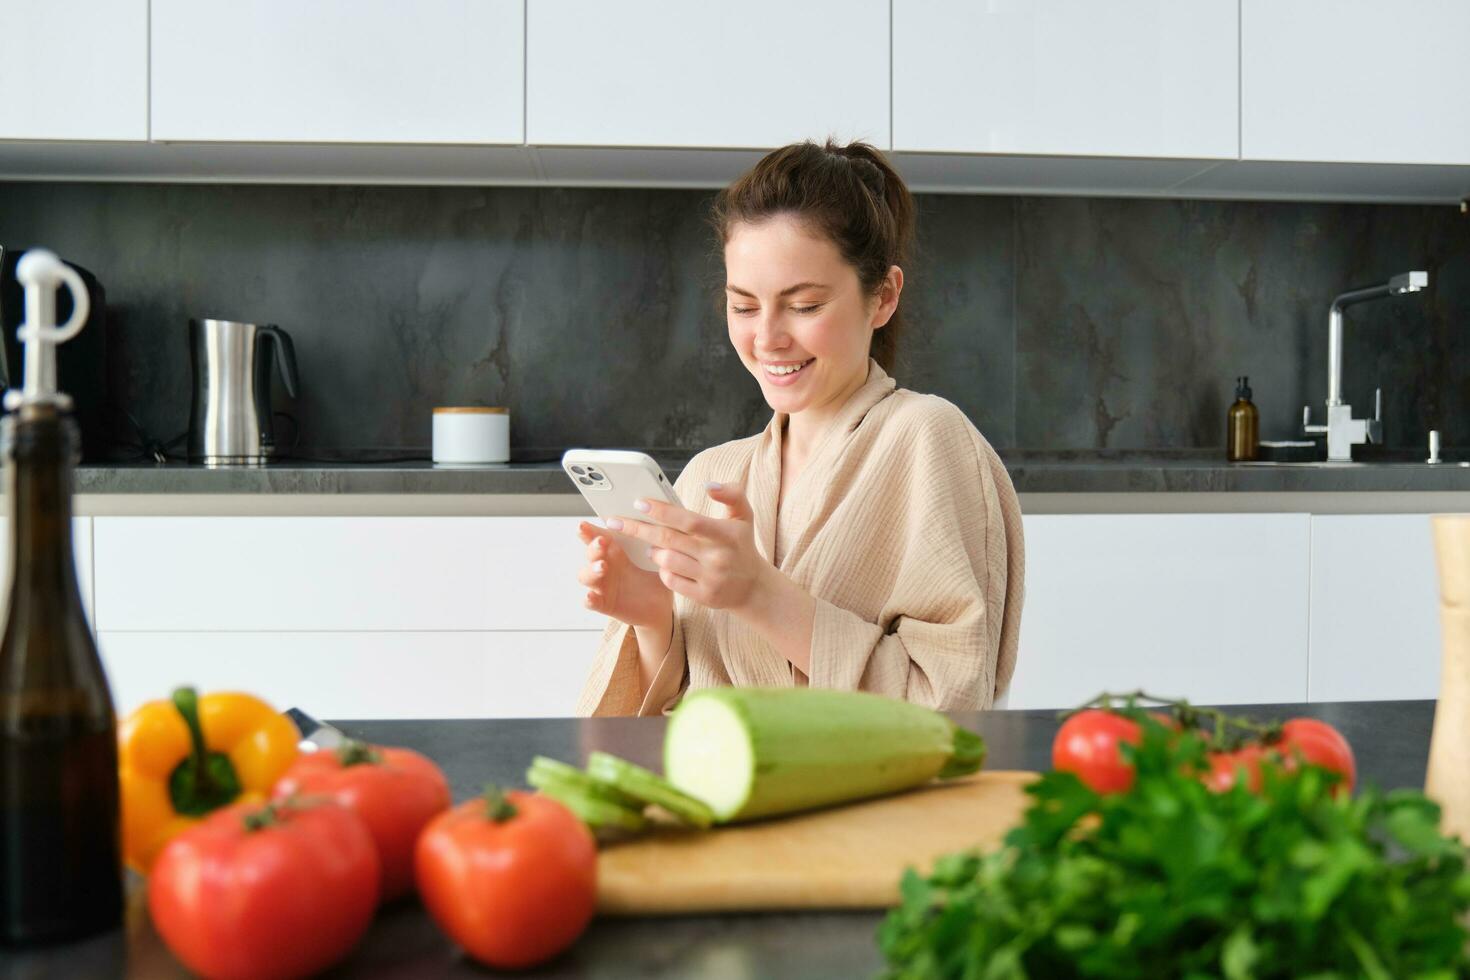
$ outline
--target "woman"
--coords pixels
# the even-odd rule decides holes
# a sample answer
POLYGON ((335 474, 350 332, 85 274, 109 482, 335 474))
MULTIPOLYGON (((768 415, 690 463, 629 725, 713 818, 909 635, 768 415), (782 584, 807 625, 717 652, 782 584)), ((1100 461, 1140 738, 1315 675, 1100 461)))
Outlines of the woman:
POLYGON ((898 389, 890 375, 913 216, 912 196, 881 154, 864 142, 820 147, 810 141, 775 150, 716 198, 712 218, 724 246, 729 339, 775 413, 763 433, 704 450, 685 466, 674 487, 685 508, 640 500, 649 520, 579 525, 589 561, 579 573, 589 607, 611 618, 578 706, 580 714, 651 714, 671 709, 686 690, 718 685, 810 686, 875 692, 943 709, 985 709, 1006 689, 1014 668, 1023 590, 1023 539, 1018 499, 998 456, 960 410, 940 397, 898 389), (644 571, 627 560, 612 531, 650 542, 659 572, 644 571))

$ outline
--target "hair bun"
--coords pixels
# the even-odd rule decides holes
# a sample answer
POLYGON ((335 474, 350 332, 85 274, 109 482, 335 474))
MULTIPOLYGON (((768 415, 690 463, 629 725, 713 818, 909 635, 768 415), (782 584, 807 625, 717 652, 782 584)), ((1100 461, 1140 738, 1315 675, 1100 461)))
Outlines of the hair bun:
POLYGON ((871 160, 864 156, 852 155, 845 156, 852 165, 856 174, 880 202, 885 199, 886 179, 881 169, 871 160))

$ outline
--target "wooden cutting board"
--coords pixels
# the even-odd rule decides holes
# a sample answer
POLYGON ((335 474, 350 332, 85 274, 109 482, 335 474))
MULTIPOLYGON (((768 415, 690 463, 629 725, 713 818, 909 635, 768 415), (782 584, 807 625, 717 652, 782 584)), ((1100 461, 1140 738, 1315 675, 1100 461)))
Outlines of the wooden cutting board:
POLYGON ((665 828, 637 839, 605 846, 599 857, 599 913, 613 915, 655 915, 760 910, 885 908, 898 904, 898 885, 906 866, 928 871, 937 856, 972 847, 994 848, 1018 821, 1029 800, 1022 789, 1038 775, 1031 772, 995 771, 925 787, 911 792, 822 811, 702 832, 665 828))

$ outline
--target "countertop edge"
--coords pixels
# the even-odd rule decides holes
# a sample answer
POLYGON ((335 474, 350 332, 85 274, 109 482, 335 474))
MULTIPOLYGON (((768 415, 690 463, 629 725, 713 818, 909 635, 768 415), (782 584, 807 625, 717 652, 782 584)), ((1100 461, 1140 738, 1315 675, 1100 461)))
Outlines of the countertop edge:
MULTIPOLYGON (((590 514, 556 461, 542 460, 468 467, 444 467, 422 462, 343 463, 288 461, 257 467, 210 468, 180 464, 83 465, 75 471, 80 513, 96 515, 155 514, 397 514, 586 516, 590 514)), ((1433 466, 1411 462, 1328 464, 1231 464, 1210 457, 1128 451, 1056 454, 1010 451, 1001 455, 1027 513, 1281 512, 1364 513, 1470 511, 1470 464, 1433 466)), ((655 456, 673 481, 688 462, 689 457, 659 452, 655 456)))
MULTIPOLYGON (((83 493, 76 496, 74 511, 78 517, 301 516, 411 517, 415 516, 508 517, 592 517, 592 511, 577 494, 527 493, 484 493, 472 494, 370 493, 304 494, 274 493, 83 493)), ((1227 492, 1128 492, 1020 493, 1021 512, 1028 515, 1105 514, 1297 513, 1314 514, 1405 514, 1470 512, 1470 491, 1345 492, 1337 491, 1227 492)))

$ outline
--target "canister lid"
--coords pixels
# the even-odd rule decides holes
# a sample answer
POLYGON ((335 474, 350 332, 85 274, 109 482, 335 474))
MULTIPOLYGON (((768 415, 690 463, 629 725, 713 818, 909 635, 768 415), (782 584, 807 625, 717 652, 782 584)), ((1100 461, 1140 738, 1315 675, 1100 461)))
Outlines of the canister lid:
POLYGON ((480 406, 440 406, 433 409, 433 414, 508 414, 508 408, 497 406, 490 407, 480 406))

